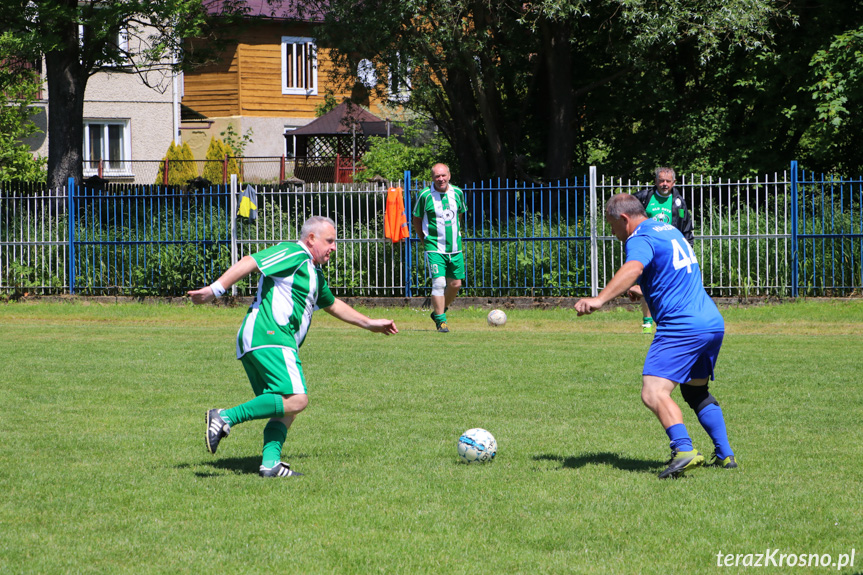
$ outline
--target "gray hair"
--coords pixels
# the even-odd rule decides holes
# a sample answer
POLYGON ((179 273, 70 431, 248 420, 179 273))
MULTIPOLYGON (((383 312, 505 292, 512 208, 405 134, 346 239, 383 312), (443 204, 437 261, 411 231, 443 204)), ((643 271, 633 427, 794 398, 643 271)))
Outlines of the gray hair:
POLYGON ((624 213, 630 217, 639 215, 646 218, 647 215, 643 205, 635 196, 625 193, 620 193, 611 197, 606 204, 606 212, 607 216, 615 220, 619 220, 624 213))
POLYGON ((335 230, 336 224, 331 218, 323 216, 310 216, 304 223, 300 232, 300 239, 305 240, 311 233, 319 233, 322 226, 326 224, 331 225, 335 230))
POLYGON ((674 169, 669 167, 657 167, 654 172, 655 176, 655 181, 659 180, 660 174, 665 173, 671 173, 672 180, 676 180, 676 175, 674 169))

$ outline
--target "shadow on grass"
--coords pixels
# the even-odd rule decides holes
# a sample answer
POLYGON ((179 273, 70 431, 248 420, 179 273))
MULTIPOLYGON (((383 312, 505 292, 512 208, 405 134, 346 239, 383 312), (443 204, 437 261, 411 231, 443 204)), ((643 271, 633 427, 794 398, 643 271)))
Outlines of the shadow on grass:
POLYGON ((578 456, 566 457, 555 455, 542 455, 534 456, 534 460, 539 461, 556 461, 561 463, 562 467, 567 468, 579 468, 589 465, 609 465, 618 469, 629 471, 644 473, 654 473, 659 471, 663 466, 661 462, 651 461, 622 457, 613 453, 604 452, 600 453, 589 453, 578 456))
MULTIPOLYGON (((196 471, 195 475, 202 478, 220 476, 225 474, 215 472, 215 470, 224 470, 239 474, 252 474, 257 475, 261 464, 261 458, 259 454, 254 456, 221 458, 201 462, 201 464, 213 468, 214 472, 208 472, 196 471)), ((188 468, 193 466, 190 464, 182 464, 177 468, 188 468)), ((292 458, 297 459, 307 457, 304 455, 296 455, 292 458)))
MULTIPOLYGON (((216 470, 225 470, 240 474, 255 474, 257 475, 261 461, 260 456, 256 455, 257 456, 220 458, 202 462, 216 470)), ((217 473, 199 472, 194 473, 200 477, 209 477, 223 474, 217 473)))

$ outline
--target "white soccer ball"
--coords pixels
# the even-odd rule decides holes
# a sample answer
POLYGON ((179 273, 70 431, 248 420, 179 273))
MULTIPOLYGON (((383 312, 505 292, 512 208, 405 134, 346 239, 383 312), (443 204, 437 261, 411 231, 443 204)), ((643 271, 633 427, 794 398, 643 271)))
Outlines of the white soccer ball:
POLYGON ((466 430, 458 439, 457 449, 460 460, 466 463, 471 463, 476 462, 480 463, 492 461, 496 455, 497 445, 495 438, 485 429, 477 428, 466 430))
POLYGON ((495 309, 488 313, 487 320, 488 324, 493 327, 497 327, 502 326, 506 323, 507 319, 506 315, 503 311, 498 309, 495 309))

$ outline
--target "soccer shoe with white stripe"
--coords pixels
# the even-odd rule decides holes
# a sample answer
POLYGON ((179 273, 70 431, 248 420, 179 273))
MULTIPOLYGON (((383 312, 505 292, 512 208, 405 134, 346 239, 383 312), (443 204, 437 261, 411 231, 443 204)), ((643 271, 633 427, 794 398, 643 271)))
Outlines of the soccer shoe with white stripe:
POLYGON ((651 323, 645 323, 643 324, 642 325, 642 334, 652 334, 653 332, 653 324, 651 323))
POLYGON ((302 476, 303 474, 293 470, 291 470, 289 465, 281 462, 280 462, 271 468, 267 468, 261 465, 259 469, 259 475, 263 477, 287 477, 302 476))
POLYGON ((714 451, 709 461, 706 465, 713 467, 720 467, 726 469, 733 469, 738 467, 734 455, 729 456, 721 460, 714 451))
POLYGON ((211 409, 207 411, 206 420, 206 427, 205 440, 207 448, 210 453, 215 454, 221 439, 227 436, 230 432, 230 425, 222 418, 220 414, 222 410, 218 409, 211 409))
POLYGON ((703 464, 705 460, 702 454, 693 448, 693 450, 684 452, 677 450, 672 450, 671 457, 667 463, 668 467, 658 475, 661 480, 669 477, 676 478, 682 476, 685 472, 695 468, 703 464))

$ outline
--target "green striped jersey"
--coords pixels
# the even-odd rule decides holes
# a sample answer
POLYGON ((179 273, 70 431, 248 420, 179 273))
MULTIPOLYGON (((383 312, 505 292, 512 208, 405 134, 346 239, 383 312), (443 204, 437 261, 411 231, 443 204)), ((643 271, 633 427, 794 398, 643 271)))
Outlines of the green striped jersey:
POLYGON ((254 301, 249 308, 237 335, 237 359, 252 350, 265 347, 285 347, 297 349, 301 346, 310 326, 312 314, 316 308, 326 308, 333 304, 335 300, 319 267, 315 266, 310 252, 302 243, 284 242, 252 255, 261 273, 257 293, 254 301))
POLYGON ((464 193, 460 188, 450 185, 443 195, 432 187, 425 188, 417 195, 412 215, 418 218, 422 218, 422 225, 425 236, 424 246, 426 251, 449 254, 461 252, 463 248, 459 227, 459 216, 467 211, 464 193))

